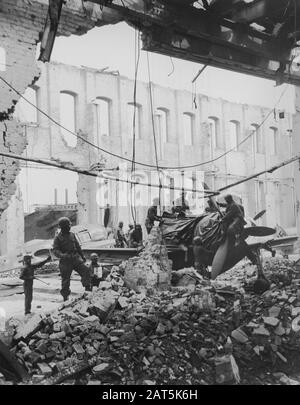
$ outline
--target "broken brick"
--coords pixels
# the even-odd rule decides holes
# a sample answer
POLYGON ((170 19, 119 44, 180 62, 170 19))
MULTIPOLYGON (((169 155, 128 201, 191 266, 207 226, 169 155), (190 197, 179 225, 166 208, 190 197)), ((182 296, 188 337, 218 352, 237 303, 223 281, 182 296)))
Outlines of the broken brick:
POLYGON ((279 323, 279 319, 274 317, 263 317, 263 320, 265 324, 271 326, 276 327, 279 323))
POLYGON ((258 328, 254 329, 255 330, 251 333, 254 335, 267 336, 267 337, 270 336, 270 332, 263 326, 261 324, 258 328))
POLYGON ((231 336, 237 341, 241 343, 247 343, 249 339, 248 340, 248 336, 239 328, 233 331, 232 330, 231 336))

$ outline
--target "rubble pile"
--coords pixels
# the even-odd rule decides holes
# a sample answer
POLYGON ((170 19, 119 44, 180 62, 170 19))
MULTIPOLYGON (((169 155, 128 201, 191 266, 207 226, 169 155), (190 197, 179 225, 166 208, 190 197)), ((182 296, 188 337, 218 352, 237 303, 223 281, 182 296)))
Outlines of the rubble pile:
MULTIPOLYGON (((212 347, 217 333, 214 325, 208 325, 211 313, 215 306, 212 296, 206 287, 192 291, 184 289, 159 292, 149 297, 142 293, 137 294, 123 286, 121 294, 111 289, 98 291, 93 294, 86 294, 82 299, 75 301, 56 312, 44 316, 38 315, 32 318, 28 325, 17 326, 14 338, 16 345, 13 350, 18 358, 31 374, 33 383, 39 383, 52 376, 56 383, 64 377, 64 372, 73 374, 72 368, 78 370, 90 369, 86 382, 133 384, 147 384, 151 381, 160 384, 169 382, 186 383, 186 377, 192 383, 201 383, 195 368, 191 363, 200 343, 204 341, 212 347), (198 329, 203 327, 208 322, 205 334, 199 333, 198 329), (191 349, 191 340, 195 348, 191 349), (202 314, 200 321, 198 314, 202 314)), ((205 363, 202 374, 207 374, 205 363)), ((223 325, 222 319, 218 319, 219 324, 223 325)))
MULTIPOLYGON (((294 376, 299 359, 300 339, 300 276, 292 262, 276 260, 265 263, 265 272, 272 282, 271 289, 260 296, 253 294, 248 287, 256 277, 251 266, 239 272, 229 272, 216 281, 210 282, 199 277, 191 278, 191 286, 171 287, 164 290, 152 289, 150 295, 145 288, 142 293, 129 288, 121 275, 128 264, 113 268, 111 275, 92 293, 85 293, 82 298, 63 305, 59 310, 52 313, 33 316, 26 325, 15 325, 15 333, 11 350, 30 373, 32 383, 51 384, 141 384, 145 385, 186 384, 206 385, 215 384, 273 384, 296 385, 300 384, 294 376)), ((141 256, 144 266, 147 256, 141 256)), ((193 269, 188 269, 188 273, 193 274, 193 269)))
POLYGON ((153 227, 147 241, 145 248, 139 256, 131 258, 126 262, 120 266, 120 270, 124 272, 124 280, 126 285, 138 292, 146 292, 150 293, 152 289, 164 289, 170 286, 172 263, 168 258, 167 249, 162 239, 162 234, 159 227, 153 227))
POLYGON ((10 325, 15 322, 15 333, 12 341, 17 344, 13 347, 12 351, 32 376, 32 381, 36 382, 63 371, 67 368, 78 366, 81 362, 91 358, 100 352, 100 343, 107 332, 107 328, 102 324, 114 309, 120 294, 110 288, 109 290, 101 290, 101 294, 95 294, 87 293, 81 298, 64 305, 58 310, 44 315, 36 314, 27 323, 21 323, 11 320, 10 325))

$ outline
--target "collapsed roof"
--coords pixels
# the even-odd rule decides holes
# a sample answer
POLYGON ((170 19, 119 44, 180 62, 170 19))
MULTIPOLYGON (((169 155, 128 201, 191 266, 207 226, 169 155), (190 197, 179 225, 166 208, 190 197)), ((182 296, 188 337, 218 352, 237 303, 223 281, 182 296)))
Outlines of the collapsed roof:
MULTIPOLYGON (((298 50, 300 37, 300 0, 205 0, 199 1, 181 0, 84 0, 83 4, 87 5, 92 3, 100 5, 103 10, 111 10, 114 24, 118 16, 120 21, 125 21, 142 32, 143 50, 161 53, 166 55, 258 76, 274 80, 279 84, 286 82, 294 84, 300 84, 300 63, 300 54, 298 50)), ((50 4, 60 2, 60 0, 50 0, 50 4)))

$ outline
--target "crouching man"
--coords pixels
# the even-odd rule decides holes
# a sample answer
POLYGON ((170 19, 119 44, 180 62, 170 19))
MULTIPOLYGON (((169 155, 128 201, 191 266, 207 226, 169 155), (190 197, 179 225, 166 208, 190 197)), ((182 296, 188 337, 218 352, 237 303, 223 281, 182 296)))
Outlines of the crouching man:
POLYGON ((84 264, 86 260, 84 256, 78 241, 77 240, 74 233, 70 232, 71 226, 70 220, 67 217, 59 218, 58 225, 61 232, 54 238, 53 246, 54 254, 60 259, 59 263, 59 267, 62 280, 62 287, 60 292, 65 302, 67 300, 71 292, 70 287, 70 282, 72 271, 75 270, 81 277, 81 282, 86 291, 91 291, 90 271, 86 265, 84 264))
POLYGON ((102 268, 98 262, 99 257, 96 253, 92 253, 90 257, 91 258, 91 262, 89 266, 91 282, 91 288, 95 286, 95 287, 99 287, 100 282, 105 280, 108 275, 110 272, 104 268, 105 269, 102 268))
POLYGON ((23 256, 23 266, 21 270, 19 278, 24 281, 23 285, 24 289, 25 301, 25 315, 30 314, 31 312, 31 305, 33 297, 33 289, 34 271, 38 268, 43 266, 46 262, 51 260, 51 256, 49 256, 44 260, 38 262, 34 264, 31 263, 32 256, 29 254, 27 254, 23 256))

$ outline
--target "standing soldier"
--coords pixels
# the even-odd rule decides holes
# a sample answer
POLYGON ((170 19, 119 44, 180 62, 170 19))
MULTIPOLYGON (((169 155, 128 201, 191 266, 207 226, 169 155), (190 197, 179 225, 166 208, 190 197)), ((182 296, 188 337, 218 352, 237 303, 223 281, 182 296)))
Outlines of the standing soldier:
POLYGON ((127 240, 124 233, 123 228, 123 222, 121 221, 118 226, 116 233, 116 247, 121 248, 125 248, 125 244, 126 246, 128 245, 127 240))
POLYGON ((126 234, 126 237, 129 244, 130 244, 131 235, 134 230, 134 225, 130 224, 129 223, 129 228, 126 234))
POLYGON ((71 227, 70 218, 64 217, 59 219, 58 224, 61 230, 59 234, 55 237, 53 245, 54 253, 60 260, 59 263, 60 272, 62 280, 62 287, 60 292, 63 297, 64 301, 66 301, 71 293, 70 286, 70 280, 73 269, 81 276, 81 282, 86 291, 91 291, 90 274, 88 267, 84 264, 86 260, 79 244, 73 232, 70 232, 71 227))
POLYGON ((180 197, 176 199, 174 208, 174 212, 178 214, 178 218, 182 218, 186 217, 186 212, 190 210, 188 200, 187 202, 186 196, 186 192, 182 192, 180 197))
POLYGON ((145 226, 147 231, 147 234, 150 234, 152 227, 153 229, 154 223, 155 221, 159 221, 160 219, 157 214, 157 208, 159 204, 159 199, 154 197, 152 205, 148 210, 147 215, 145 222, 145 226))
POLYGON ((51 260, 51 256, 48 256, 46 259, 34 264, 31 263, 32 256, 29 254, 25 254, 23 257, 23 267, 21 268, 21 272, 19 278, 24 281, 23 286, 24 286, 25 304, 25 315, 30 314, 31 312, 31 305, 33 297, 33 290, 34 270, 36 269, 43 266, 47 261, 51 260))

